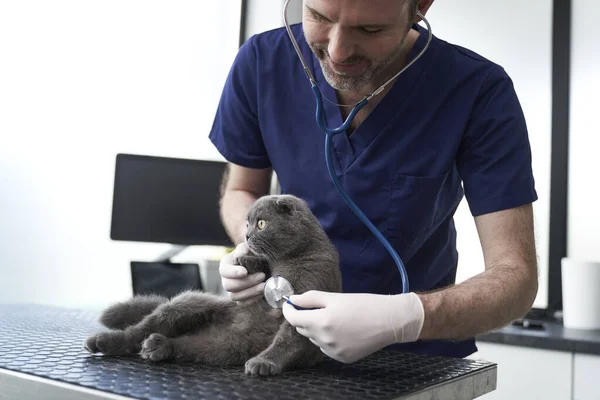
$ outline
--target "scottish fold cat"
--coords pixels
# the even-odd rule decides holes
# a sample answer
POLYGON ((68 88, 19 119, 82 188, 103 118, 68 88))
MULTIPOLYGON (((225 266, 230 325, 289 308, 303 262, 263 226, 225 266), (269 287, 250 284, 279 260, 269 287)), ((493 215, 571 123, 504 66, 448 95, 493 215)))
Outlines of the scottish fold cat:
MULTIPOLYGON (((321 359, 322 354, 319 348, 297 332, 284 318, 281 310, 269 307, 263 298, 238 304, 226 297, 195 291, 186 291, 170 299, 155 295, 134 297, 128 301, 112 305, 101 314, 100 322, 112 330, 91 335, 85 342, 85 347, 89 352, 110 355, 139 355, 152 361, 179 360, 219 366, 245 365, 245 372, 250 375, 274 375, 286 370, 312 366, 321 359)), ((281 276, 289 281, 297 295, 312 289, 333 292, 341 292, 341 277, 338 252, 305 202, 291 195, 272 195, 260 197, 248 211, 246 238, 250 253, 239 258, 236 262, 248 269, 249 273, 263 272, 268 276, 281 276)))

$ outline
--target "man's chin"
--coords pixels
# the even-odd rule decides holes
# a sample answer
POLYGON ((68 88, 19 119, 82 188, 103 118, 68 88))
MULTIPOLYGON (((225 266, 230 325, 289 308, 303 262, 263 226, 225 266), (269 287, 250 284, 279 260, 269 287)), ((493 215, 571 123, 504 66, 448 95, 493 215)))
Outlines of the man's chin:
POLYGON ((327 82, 330 86, 336 90, 341 91, 354 91, 360 89, 365 84, 358 79, 346 76, 340 76, 336 74, 324 74, 327 82))

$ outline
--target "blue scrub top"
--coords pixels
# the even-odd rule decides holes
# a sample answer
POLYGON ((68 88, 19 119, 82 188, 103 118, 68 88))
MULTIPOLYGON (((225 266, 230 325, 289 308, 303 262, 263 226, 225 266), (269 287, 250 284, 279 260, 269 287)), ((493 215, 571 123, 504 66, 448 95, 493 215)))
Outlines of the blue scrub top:
MULTIPOLYGON (((472 52, 434 37, 427 52, 399 77, 389 92, 359 127, 349 136, 342 133, 334 137, 334 164, 340 181, 351 197, 392 244, 405 264, 411 291, 426 291, 447 286, 455 281, 458 257, 453 215, 464 194, 474 216, 528 204, 537 199, 532 172, 530 145, 523 113, 510 79, 501 67, 472 52)), ((315 123, 315 100, 308 81, 285 30, 281 28, 253 36, 240 49, 224 87, 210 136, 215 146, 229 162, 249 168, 274 168, 283 192, 304 198, 339 251, 344 292, 391 294, 402 293, 402 282, 398 269, 388 252, 345 203, 334 187, 326 169, 324 150, 325 136, 315 123)), ((460 341, 420 341, 395 346, 409 351, 450 356, 464 357, 476 351, 474 339, 460 341)), ((316 59, 307 45, 299 23, 292 30, 324 96, 335 101, 335 91, 327 83, 316 59)), ((339 107, 324 101, 327 125, 337 127, 343 123, 339 107)), ((421 33, 412 51, 413 59, 424 46, 429 35, 424 27, 413 25, 421 33)))

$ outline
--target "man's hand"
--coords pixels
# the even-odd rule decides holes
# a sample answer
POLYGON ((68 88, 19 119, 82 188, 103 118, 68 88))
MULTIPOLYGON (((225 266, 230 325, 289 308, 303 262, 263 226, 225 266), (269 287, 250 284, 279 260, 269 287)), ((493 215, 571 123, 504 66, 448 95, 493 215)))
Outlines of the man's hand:
POLYGON ((395 343, 410 342, 418 340, 424 319, 424 310, 420 298, 414 293, 397 295, 347 294, 310 291, 300 295, 291 296, 290 301, 296 305, 307 308, 320 308, 316 310, 297 310, 287 303, 284 304, 283 313, 288 322, 295 327, 300 334, 307 337, 327 355, 343 363, 351 363, 369 355, 382 348, 395 343))
POLYGON ((228 254, 221 260, 219 268, 223 288, 229 293, 229 297, 234 301, 242 301, 252 299, 262 295, 264 286, 265 274, 261 272, 248 275, 247 269, 237 263, 239 258, 250 253, 246 243, 244 242, 238 245, 234 251, 228 254))

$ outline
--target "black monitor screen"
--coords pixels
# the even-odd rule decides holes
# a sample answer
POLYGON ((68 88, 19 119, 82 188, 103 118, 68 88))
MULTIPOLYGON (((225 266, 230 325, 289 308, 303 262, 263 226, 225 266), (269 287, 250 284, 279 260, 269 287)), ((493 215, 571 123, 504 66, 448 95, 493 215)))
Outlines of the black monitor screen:
POLYGON ((116 240, 146 242, 156 242, 186 245, 201 245, 232 246, 220 220, 218 203, 220 186, 226 164, 225 162, 182 159, 125 154, 117 154, 111 229, 111 239, 116 240))

